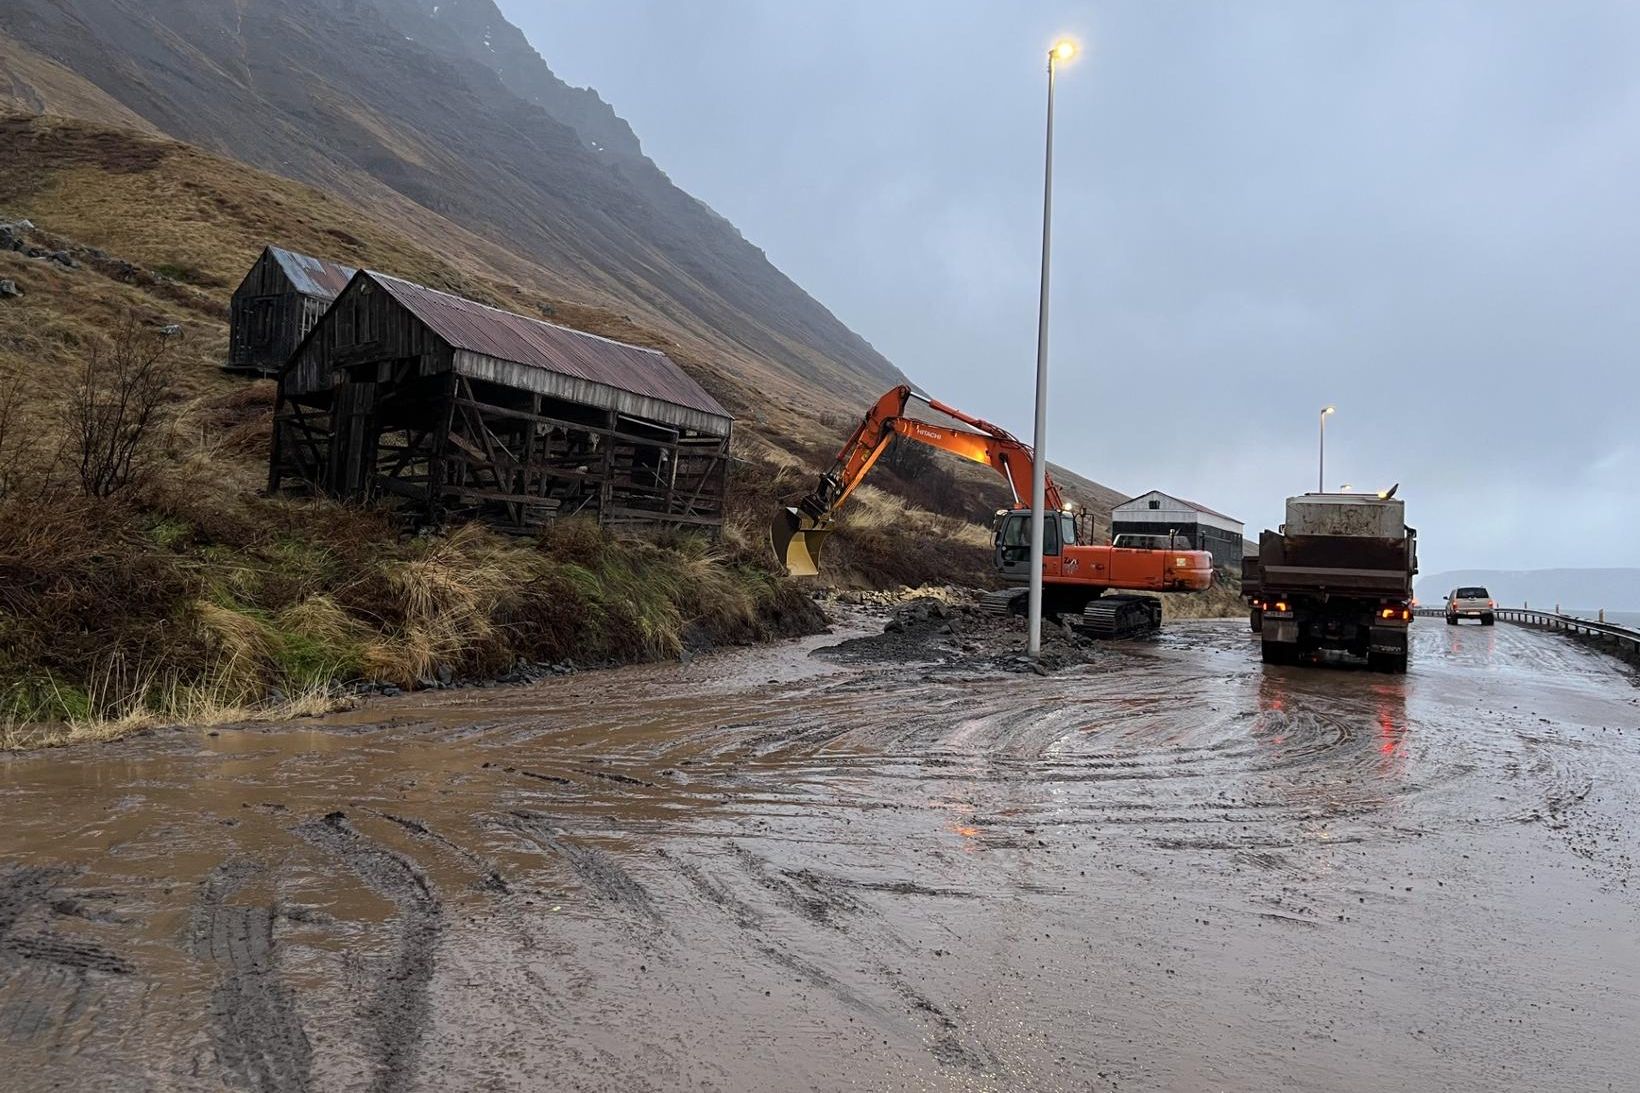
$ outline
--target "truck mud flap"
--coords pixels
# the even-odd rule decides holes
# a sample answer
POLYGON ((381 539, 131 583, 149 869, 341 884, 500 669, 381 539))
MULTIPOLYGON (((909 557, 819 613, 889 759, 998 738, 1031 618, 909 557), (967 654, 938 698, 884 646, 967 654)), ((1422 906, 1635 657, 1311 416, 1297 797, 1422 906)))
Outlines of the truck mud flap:
POLYGON ((1271 619, 1267 616, 1263 619, 1261 632, 1263 641, 1267 644, 1283 644, 1296 646, 1300 639, 1300 631, 1299 622, 1291 619, 1271 619))

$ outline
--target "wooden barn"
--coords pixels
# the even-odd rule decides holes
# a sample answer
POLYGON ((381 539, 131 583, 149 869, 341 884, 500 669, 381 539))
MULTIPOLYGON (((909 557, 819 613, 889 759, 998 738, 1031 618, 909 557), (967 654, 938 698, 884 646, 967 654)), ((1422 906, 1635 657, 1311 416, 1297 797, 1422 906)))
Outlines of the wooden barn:
POLYGON ((1244 526, 1241 521, 1196 503, 1157 491, 1150 491, 1114 507, 1111 516, 1111 535, 1132 534, 1172 534, 1186 537, 1193 549, 1211 551, 1216 566, 1226 567, 1238 572, 1244 549, 1244 526))
POLYGON ((298 346, 357 272, 353 268, 271 246, 265 249, 232 297, 230 312, 230 349, 227 370, 256 375, 277 375, 298 346))
POLYGON ((270 490, 316 490, 350 501, 403 498, 429 522, 481 519, 506 530, 526 532, 559 516, 589 516, 606 525, 686 525, 716 528, 723 520, 732 419, 724 408, 665 354, 499 310, 374 272, 358 272, 291 358, 280 376, 270 475, 270 490))

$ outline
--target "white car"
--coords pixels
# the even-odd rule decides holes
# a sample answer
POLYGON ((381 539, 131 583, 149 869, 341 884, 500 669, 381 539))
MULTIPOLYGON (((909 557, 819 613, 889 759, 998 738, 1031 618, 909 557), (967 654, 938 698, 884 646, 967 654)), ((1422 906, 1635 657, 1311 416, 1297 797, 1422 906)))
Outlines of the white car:
POLYGON ((1449 625, 1456 625, 1464 618, 1476 619, 1486 626, 1494 625, 1496 604, 1485 587, 1471 586, 1457 588, 1448 595, 1446 606, 1446 620, 1449 625))

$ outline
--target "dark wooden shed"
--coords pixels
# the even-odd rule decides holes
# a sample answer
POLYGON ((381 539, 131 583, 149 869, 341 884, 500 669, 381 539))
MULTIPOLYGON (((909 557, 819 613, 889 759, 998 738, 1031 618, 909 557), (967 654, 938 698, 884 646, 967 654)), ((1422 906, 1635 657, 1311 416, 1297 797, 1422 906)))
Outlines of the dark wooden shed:
POLYGON ((226 369, 249 374, 276 375, 297 347, 357 272, 352 267, 270 246, 265 249, 232 298, 230 312, 230 348, 226 369))
POLYGON ((503 311, 367 270, 355 276, 281 372, 270 474, 270 490, 315 490, 348 500, 402 497, 431 522, 479 518, 508 530, 527 531, 559 516, 584 515, 607 525, 653 524, 717 527, 723 519, 732 419, 723 406, 664 354, 503 311))

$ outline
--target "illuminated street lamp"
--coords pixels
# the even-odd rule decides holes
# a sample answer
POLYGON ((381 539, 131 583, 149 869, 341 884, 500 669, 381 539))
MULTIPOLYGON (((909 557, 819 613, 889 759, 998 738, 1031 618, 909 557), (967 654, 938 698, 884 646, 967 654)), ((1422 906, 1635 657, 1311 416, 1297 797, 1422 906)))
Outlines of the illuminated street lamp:
POLYGON ((1329 405, 1322 409, 1320 416, 1318 492, 1326 493, 1324 483, 1325 447, 1325 426, 1327 418, 1336 412, 1336 407, 1329 405))
POLYGON ((1042 254, 1037 357, 1030 538, 1028 613, 1028 655, 1034 659, 1040 657, 1041 639, 1045 521, 1045 481, 1047 461, 1045 443, 1047 402, 1047 369, 1053 168, 1054 94, 1058 66, 1075 58, 1080 48, 1074 40, 1061 37, 1048 51, 1048 85, 1042 254))

